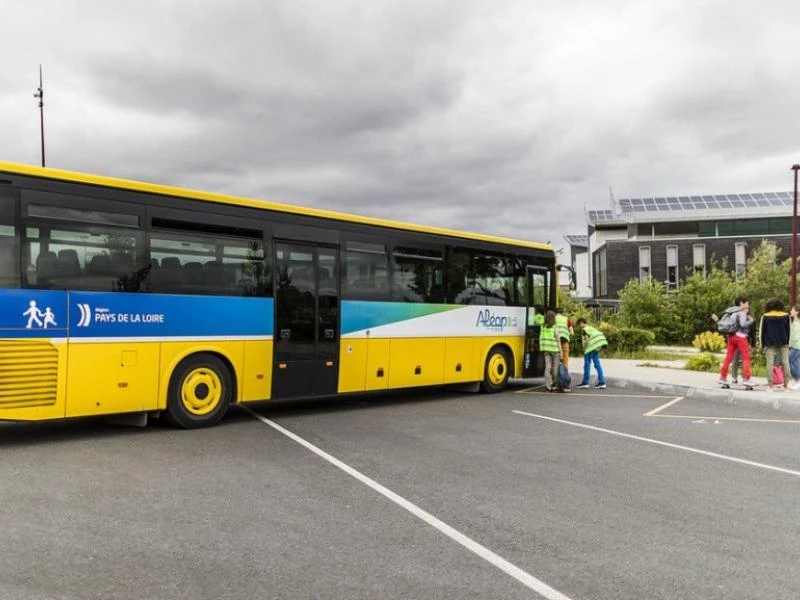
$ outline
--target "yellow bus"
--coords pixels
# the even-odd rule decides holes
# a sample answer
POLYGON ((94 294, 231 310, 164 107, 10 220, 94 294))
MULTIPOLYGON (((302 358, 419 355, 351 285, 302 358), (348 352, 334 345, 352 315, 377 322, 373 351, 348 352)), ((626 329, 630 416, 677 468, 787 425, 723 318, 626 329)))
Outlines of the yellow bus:
POLYGON ((549 245, 92 175, 0 162, 0 420, 40 420, 96 415, 161 415, 176 426, 190 428, 216 424, 231 404, 352 394, 421 386, 471 384, 491 393, 504 389, 509 378, 542 375, 542 361, 537 352, 533 313, 555 303, 555 254, 549 245))

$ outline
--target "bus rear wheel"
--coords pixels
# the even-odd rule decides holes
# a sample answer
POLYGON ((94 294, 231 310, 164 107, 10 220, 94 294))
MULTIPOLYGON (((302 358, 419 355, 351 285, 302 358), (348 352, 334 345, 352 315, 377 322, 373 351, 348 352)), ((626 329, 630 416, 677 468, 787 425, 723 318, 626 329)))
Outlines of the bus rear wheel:
POLYGON ((187 429, 205 427, 216 424, 228 410, 233 396, 233 379, 229 369, 219 358, 211 354, 203 353, 188 357, 179 363, 171 377, 168 392, 166 418, 169 423, 175 426, 187 429))
POLYGON ((511 362, 507 350, 499 345, 491 349, 487 357, 485 365, 484 378, 481 387, 482 391, 489 393, 496 393, 505 389, 507 385, 510 374, 510 366, 511 362))

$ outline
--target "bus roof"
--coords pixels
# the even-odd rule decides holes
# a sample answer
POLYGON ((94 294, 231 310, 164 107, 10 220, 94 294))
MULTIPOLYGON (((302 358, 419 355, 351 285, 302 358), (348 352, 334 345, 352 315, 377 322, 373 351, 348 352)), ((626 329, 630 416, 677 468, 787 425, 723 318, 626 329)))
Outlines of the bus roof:
POLYGON ((385 219, 350 214, 321 209, 303 207, 263 200, 233 196, 163 185, 147 183, 45 167, 40 167, 0 161, 0 172, 64 181, 184 198, 231 205, 236 205, 347 222, 371 225, 402 230, 517 246, 531 249, 552 250, 551 245, 489 235, 453 230, 437 227, 413 224, 385 219))

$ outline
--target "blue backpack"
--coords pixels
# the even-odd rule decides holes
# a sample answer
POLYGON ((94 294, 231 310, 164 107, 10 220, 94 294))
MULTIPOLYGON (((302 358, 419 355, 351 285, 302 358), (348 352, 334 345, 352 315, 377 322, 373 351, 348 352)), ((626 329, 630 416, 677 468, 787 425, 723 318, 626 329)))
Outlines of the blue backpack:
POLYGON ((557 386, 562 389, 570 388, 571 384, 571 377, 567 369, 563 364, 559 362, 557 373, 557 386))

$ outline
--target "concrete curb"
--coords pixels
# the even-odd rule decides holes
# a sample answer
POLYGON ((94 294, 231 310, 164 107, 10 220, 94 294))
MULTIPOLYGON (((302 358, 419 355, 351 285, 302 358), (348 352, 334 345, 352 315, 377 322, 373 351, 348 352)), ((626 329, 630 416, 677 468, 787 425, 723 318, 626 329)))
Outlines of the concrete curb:
MULTIPOLYGON (((732 390, 701 388, 681 385, 670 383, 639 381, 617 377, 607 377, 606 382, 609 388, 662 393, 669 395, 706 400, 716 403, 775 410, 785 413, 800 414, 800 397, 793 397, 798 392, 768 392, 757 390, 750 391, 744 390, 732 390)), ((578 374, 576 379, 580 381, 582 374, 578 374)))

